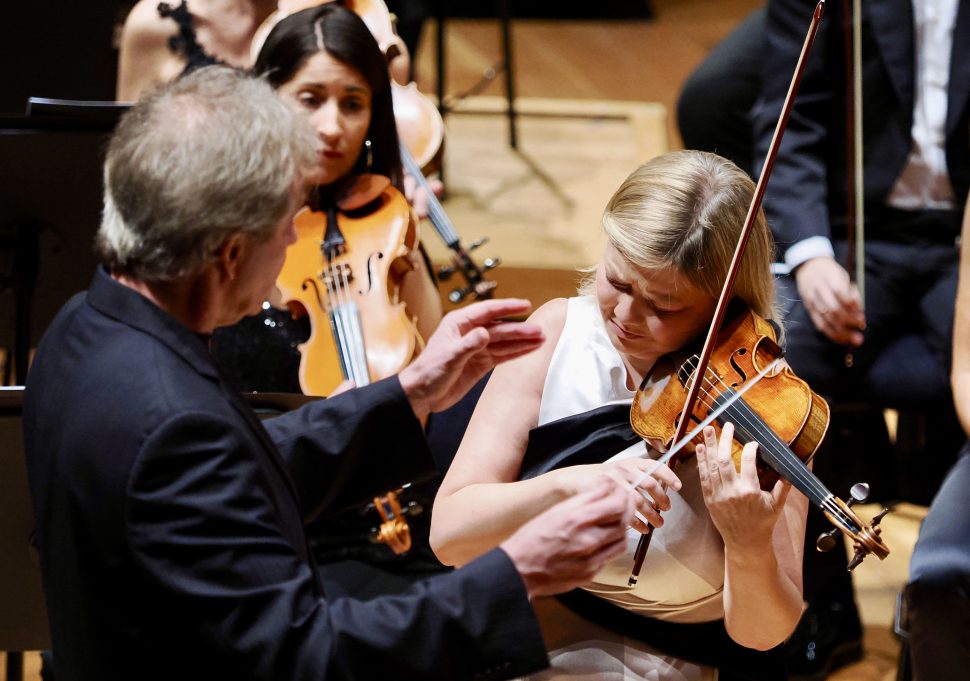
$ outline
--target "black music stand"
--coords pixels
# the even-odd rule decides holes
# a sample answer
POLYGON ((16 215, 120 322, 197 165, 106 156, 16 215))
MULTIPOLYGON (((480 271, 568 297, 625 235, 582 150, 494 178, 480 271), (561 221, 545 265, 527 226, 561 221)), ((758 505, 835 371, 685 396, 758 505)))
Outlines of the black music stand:
MULTIPOLYGON (((515 92, 510 19, 511 15, 510 0, 498 0, 498 16, 500 24, 502 55, 501 66, 496 70, 504 73, 505 93, 507 105, 506 113, 509 126, 509 147, 518 151, 517 116, 515 105, 515 92)), ((436 0, 436 29, 437 93, 439 110, 443 117, 448 113, 449 108, 445 101, 446 52, 445 47, 446 0, 436 0)), ((496 74, 488 73, 484 80, 489 80, 496 74)))
MULTIPOLYGON (((103 152, 107 138, 127 105, 110 102, 29 98, 25 115, 0 117, 0 292, 12 292, 12 313, 6 300, 0 300, 0 345, 11 348, 17 383, 24 384, 30 348, 37 341, 60 307, 76 292, 86 289, 97 264, 92 247, 101 212, 103 152)), ((3 382, 9 382, 9 364, 3 382)))

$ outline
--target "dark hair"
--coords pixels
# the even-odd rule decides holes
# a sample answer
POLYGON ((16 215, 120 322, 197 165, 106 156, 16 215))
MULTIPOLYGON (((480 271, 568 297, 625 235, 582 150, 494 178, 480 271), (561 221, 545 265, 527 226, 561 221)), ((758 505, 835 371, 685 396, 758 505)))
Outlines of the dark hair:
MULTIPOLYGON (((402 188, 402 171, 398 136, 394 117, 388 65, 384 55, 363 20, 350 10, 336 3, 328 3, 297 12, 282 19, 269 33, 255 61, 252 72, 265 78, 275 90, 291 80, 313 55, 324 51, 337 60, 359 71, 367 82, 372 92, 372 113, 367 136, 372 146, 372 163, 370 171, 390 177, 395 186, 402 188)), ((353 172, 367 172, 367 154, 362 151, 353 172)))

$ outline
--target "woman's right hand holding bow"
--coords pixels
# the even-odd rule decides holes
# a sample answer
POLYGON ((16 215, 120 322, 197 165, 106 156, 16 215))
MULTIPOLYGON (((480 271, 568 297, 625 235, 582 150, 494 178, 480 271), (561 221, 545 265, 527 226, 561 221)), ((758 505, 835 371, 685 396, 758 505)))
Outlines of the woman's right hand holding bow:
POLYGON ((557 483, 570 496, 588 491, 601 483, 603 475, 616 481, 628 490, 636 506, 637 515, 632 520, 631 527, 641 533, 649 531, 648 524, 657 528, 664 524, 660 513, 670 509, 670 499, 667 493, 667 486, 677 492, 681 487, 681 481, 669 467, 654 460, 637 457, 632 457, 598 464, 580 465, 559 469, 552 474, 558 478, 557 483))

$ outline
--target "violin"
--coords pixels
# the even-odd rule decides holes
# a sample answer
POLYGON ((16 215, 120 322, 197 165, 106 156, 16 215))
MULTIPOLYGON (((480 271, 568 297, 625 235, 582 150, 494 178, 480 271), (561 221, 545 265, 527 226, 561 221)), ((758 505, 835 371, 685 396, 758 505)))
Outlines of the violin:
POLYGON ((403 275, 413 269, 408 256, 417 244, 417 231, 408 202, 384 176, 364 175, 357 177, 338 197, 325 199, 322 206, 304 208, 294 219, 298 240, 289 246, 277 283, 282 299, 294 316, 309 316, 311 332, 307 341, 299 346, 300 355, 299 384, 306 395, 328 395, 344 380, 352 380, 358 387, 394 374, 408 364, 424 344, 413 319, 409 317, 398 295, 403 275))
POLYGON ((373 498, 372 507, 376 510, 382 521, 380 526, 371 531, 371 541, 387 545, 395 554, 400 555, 410 550, 412 543, 410 528, 406 516, 422 512, 420 505, 414 501, 407 501, 402 508, 401 502, 402 496, 409 485, 403 487, 373 498))
MULTIPOLYGON (((699 435, 704 425, 729 421, 736 425, 732 454, 739 469, 742 445, 751 440, 759 442, 759 474, 763 486, 772 483, 775 473, 789 481, 824 512, 827 518, 853 541, 855 552, 847 568, 852 571, 870 552, 883 560, 890 552, 880 537, 879 523, 889 509, 884 509, 867 525, 849 508, 858 499, 854 485, 852 501, 848 504, 829 492, 805 464, 817 447, 828 425, 828 411, 823 402, 786 367, 779 370, 782 354, 770 325, 748 311, 749 330, 736 338, 736 321, 724 326, 732 290, 748 242, 760 211, 765 189, 810 51, 825 7, 825 0, 818 0, 796 68, 718 301, 701 353, 664 377, 651 374, 643 380, 631 407, 631 427, 643 437, 655 437, 671 448, 659 461, 667 463, 699 435), (763 380, 777 388, 775 392, 760 389, 745 401, 743 396, 763 380), (645 416, 655 407, 658 411, 659 422, 645 416), (686 432, 694 421, 700 422, 691 433, 686 432), (791 446, 801 451, 804 457, 797 456, 791 446)), ((642 534, 635 553, 629 585, 636 585, 653 532, 642 534)), ((824 551, 835 546, 832 534, 820 536, 816 546, 824 551)))
POLYGON ((631 410, 631 426, 644 439, 661 442, 669 451, 660 461, 674 463, 687 457, 703 439, 702 426, 712 423, 719 434, 722 423, 729 422, 736 426, 731 456, 740 471, 742 446, 751 440, 758 443, 758 475, 762 489, 769 490, 780 477, 789 481, 826 515, 830 522, 853 541, 856 551, 848 569, 854 569, 870 552, 884 559, 890 552, 880 536, 879 522, 885 510, 867 526, 850 508, 859 498, 844 502, 827 489, 807 467, 827 431, 829 416, 828 404, 819 396, 782 361, 783 354, 772 325, 744 306, 721 330, 707 367, 698 379, 698 356, 694 354, 682 359, 672 356, 661 358, 639 386, 631 410), (698 380, 700 384, 699 395, 689 419, 697 425, 676 450, 670 448, 680 424, 681 411, 691 383, 698 380))

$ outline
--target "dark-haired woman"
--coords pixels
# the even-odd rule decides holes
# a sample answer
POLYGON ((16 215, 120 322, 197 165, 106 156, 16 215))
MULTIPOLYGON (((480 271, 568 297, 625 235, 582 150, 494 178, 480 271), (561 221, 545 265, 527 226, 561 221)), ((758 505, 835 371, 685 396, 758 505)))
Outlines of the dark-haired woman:
MULTIPOLYGON (((399 142, 393 115, 390 83, 385 57, 362 19, 337 3, 327 3, 281 18, 268 34, 252 66, 255 73, 266 78, 291 106, 306 113, 323 143, 313 199, 320 204, 337 199, 362 172, 386 176, 397 189, 403 189, 399 142)), ((305 322, 291 320, 288 312, 268 306, 262 315, 245 320, 237 327, 215 334, 213 352, 245 389, 298 392, 297 369, 300 360, 295 347, 309 335, 305 322)), ((441 319, 441 303, 425 259, 415 248, 401 265, 405 271, 397 293, 422 338, 428 338, 441 319)))

